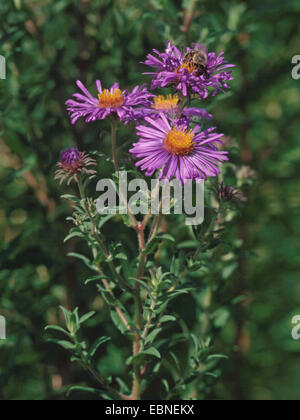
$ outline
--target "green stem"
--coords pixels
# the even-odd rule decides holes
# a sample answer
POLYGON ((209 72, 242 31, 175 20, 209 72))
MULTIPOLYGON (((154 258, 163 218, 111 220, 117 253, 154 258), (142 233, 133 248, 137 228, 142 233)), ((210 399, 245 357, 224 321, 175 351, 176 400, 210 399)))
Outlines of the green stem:
MULTIPOLYGON (((139 261, 136 278, 140 280, 143 276, 145 268, 146 262, 146 255, 144 255, 145 245, 145 238, 144 229, 145 229, 143 225, 138 226, 138 240, 140 252, 139 261)), ((134 290, 137 292, 139 288, 139 285, 137 281, 134 290)))
MULTIPOLYGON (((139 293, 139 289, 137 284, 136 289, 137 293, 135 297, 136 301, 136 330, 139 331, 143 331, 141 336, 139 332, 136 332, 134 336, 133 351, 133 355, 138 355, 142 351, 143 345, 143 339, 148 333, 150 328, 152 316, 143 328, 144 321, 143 316, 143 307, 141 299, 139 293)), ((141 363, 136 363, 134 367, 134 377, 132 391, 132 400, 140 400, 141 384, 141 363)), ((137 278, 141 279, 143 276, 147 260, 147 256, 143 254, 145 247, 145 240, 139 241, 140 247, 140 259, 137 274, 137 278)), ((147 244, 152 240, 153 240, 157 233, 158 232, 161 218, 161 214, 154 218, 151 230, 147 244)))
POLYGON ((115 119, 111 119, 111 133, 112 151, 113 159, 116 172, 119 172, 118 156, 117 147, 117 131, 118 127, 117 126, 117 122, 115 119))
POLYGON ((79 191, 81 199, 84 200, 86 199, 84 190, 82 180, 83 179, 79 176, 77 184, 78 184, 79 191))
POLYGON ((180 119, 181 116, 186 104, 186 99, 181 92, 179 95, 178 107, 177 110, 176 119, 180 119))
POLYGON ((153 317, 157 302, 157 293, 155 293, 151 303, 151 305, 148 316, 147 317, 147 321, 143 332, 141 336, 143 340, 144 341, 147 337, 152 324, 153 317))
MULTIPOLYGON (((141 300, 138 294, 135 296, 136 312, 136 327, 137 331, 134 333, 133 352, 134 357, 139 354, 141 349, 140 346, 140 339, 141 339, 139 331, 142 329, 143 321, 143 309, 141 300)), ((141 384, 140 363, 136 363, 134 366, 134 373, 133 371, 134 376, 132 390, 132 400, 140 400, 141 384)))
POLYGON ((151 229, 149 237, 148 242, 149 243, 154 239, 158 232, 160 225, 161 217, 162 215, 160 214, 156 216, 155 215, 151 229))
POLYGON ((141 252, 140 256, 138 268, 137 272, 137 276, 136 278, 140 280, 143 276, 145 268, 146 260, 146 256, 142 253, 141 252))
POLYGON ((136 364, 134 368, 134 380, 133 384, 132 395, 131 399, 134 400, 140 400, 141 386, 141 380, 140 369, 140 365, 138 364, 136 364))

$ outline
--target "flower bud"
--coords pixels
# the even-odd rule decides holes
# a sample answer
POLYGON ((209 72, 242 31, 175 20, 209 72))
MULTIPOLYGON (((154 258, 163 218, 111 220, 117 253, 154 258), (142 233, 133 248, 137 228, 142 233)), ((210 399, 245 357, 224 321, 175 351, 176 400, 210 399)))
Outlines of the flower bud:
POLYGON ((96 165, 95 160, 89 157, 89 155, 84 152, 80 152, 77 148, 71 148, 61 151, 60 161, 57 165, 58 169, 55 174, 55 179, 59 179, 61 184, 66 180, 68 185, 74 180, 78 183, 78 175, 85 174, 90 176, 96 173, 96 172, 88 167, 96 165))

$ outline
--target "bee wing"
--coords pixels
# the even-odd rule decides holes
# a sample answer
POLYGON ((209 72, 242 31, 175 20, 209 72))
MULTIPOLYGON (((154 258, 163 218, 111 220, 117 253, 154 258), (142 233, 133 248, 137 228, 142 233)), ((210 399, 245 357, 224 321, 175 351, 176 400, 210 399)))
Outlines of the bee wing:
POLYGON ((202 51, 207 57, 208 52, 207 48, 204 44, 200 43, 196 43, 192 44, 193 49, 195 50, 202 51))

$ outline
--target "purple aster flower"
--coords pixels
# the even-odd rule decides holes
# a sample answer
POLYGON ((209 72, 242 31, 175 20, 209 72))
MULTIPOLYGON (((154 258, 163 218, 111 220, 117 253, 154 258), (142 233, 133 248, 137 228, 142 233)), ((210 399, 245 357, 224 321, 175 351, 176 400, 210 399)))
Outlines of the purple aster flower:
POLYGON ((121 121, 127 120, 125 122, 133 121, 140 116, 138 107, 149 106, 151 95, 147 90, 146 85, 140 86, 136 86, 130 94, 127 90, 121 91, 119 88, 119 84, 115 83, 110 90, 108 89, 102 90, 101 82, 98 80, 96 84, 98 91, 98 98, 93 97, 90 93, 80 81, 76 82, 82 93, 76 93, 72 96, 76 99, 70 99, 66 102, 67 108, 71 116, 72 124, 75 124, 79 118, 84 117, 87 123, 105 119, 107 117, 112 114, 117 115, 121 121))
POLYGON ((81 174, 92 175, 96 173, 96 172, 88 167, 93 166, 97 163, 87 154, 83 152, 81 152, 76 148, 72 148, 61 151, 60 161, 57 165, 58 169, 55 174, 55 179, 60 179, 60 185, 68 178, 68 186, 73 180, 78 181, 78 176, 81 174))
POLYGON ((185 108, 183 111, 183 115, 188 118, 192 118, 195 117, 201 119, 209 119, 207 120, 213 119, 213 115, 209 113, 206 109, 202 109, 191 107, 193 108, 185 108))
POLYGON ((158 170, 162 170, 159 179, 164 179, 169 180, 174 177, 178 179, 183 183, 189 179, 195 179, 197 180, 206 179, 210 176, 213 177, 220 173, 220 166, 223 161, 228 160, 227 152, 218 150, 215 144, 222 143, 220 139, 224 136, 215 132, 215 128, 211 128, 207 130, 201 131, 199 125, 192 129, 173 121, 161 112, 159 119, 155 120, 149 117, 144 118, 150 126, 137 126, 137 133, 140 138, 130 151, 138 161, 135 165, 145 172, 147 176, 151 176, 158 170))
POLYGON ((234 79, 231 75, 234 65, 230 64, 225 60, 223 52, 218 55, 214 52, 206 53, 200 44, 196 44, 193 49, 189 48, 180 50, 168 41, 166 51, 161 53, 154 49, 156 56, 149 54, 144 64, 155 69, 155 72, 149 73, 153 78, 152 85, 153 89, 160 87, 173 86, 186 97, 189 95, 198 94, 201 99, 206 99, 209 95, 209 88, 214 88, 213 97, 219 92, 230 88, 227 82, 234 79), (202 58, 201 65, 197 64, 192 58, 195 51, 200 52, 202 58))

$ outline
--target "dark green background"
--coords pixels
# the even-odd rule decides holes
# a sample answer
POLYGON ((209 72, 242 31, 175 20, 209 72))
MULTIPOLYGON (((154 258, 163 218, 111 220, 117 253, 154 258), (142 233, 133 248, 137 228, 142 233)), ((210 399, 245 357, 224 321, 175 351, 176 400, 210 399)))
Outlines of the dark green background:
MULTIPOLYGON (((218 305, 242 293, 248 297, 243 304, 235 307, 218 339, 218 349, 231 357, 221 365, 223 374, 218 384, 210 389, 206 399, 256 399, 279 400, 300 398, 300 342, 291 340, 292 316, 300 313, 300 242, 299 193, 300 125, 299 120, 300 82, 291 78, 291 58, 299 53, 300 6, 299 1, 145 0, 76 0, 36 1, 14 0, 0 3, 0 53, 7 58, 7 80, 0 80, 0 186, 1 190, 0 227, 1 252, 0 257, 0 313, 6 316, 8 325, 8 340, 0 342, 0 399, 48 399, 65 398, 65 386, 71 383, 90 383, 88 378, 80 369, 70 365, 66 351, 46 342, 45 324, 62 322, 57 308, 60 303, 69 307, 79 306, 81 311, 91 308, 99 310, 97 317, 88 324, 87 335, 92 339, 102 333, 112 333, 114 338, 98 361, 101 373, 118 374, 124 372, 124 359, 118 334, 112 331, 102 299, 96 297, 93 287, 82 286, 87 274, 79 263, 66 257, 66 253, 78 250, 77 241, 62 245, 69 227, 65 220, 71 209, 59 197, 68 190, 52 180, 60 149, 76 144, 82 149, 110 151, 106 123, 70 125, 64 103, 75 90, 75 80, 79 77, 94 93, 96 77, 108 87, 117 80, 123 89, 148 81, 142 61, 154 47, 162 51, 167 38, 178 44, 200 41, 205 42, 210 50, 225 51, 229 60, 237 65, 232 89, 225 99, 208 102, 219 128, 239 147, 241 160, 257 172, 256 181, 232 234, 245 244, 237 259, 238 267, 226 280, 226 300, 222 295, 217 298, 218 305), (188 20, 188 8, 194 5, 192 20, 188 20)), ((129 129, 124 129, 120 136, 125 150, 135 138, 129 129)), ((112 238, 126 238, 127 232, 116 227, 109 232, 112 238)), ((102 176, 111 170, 108 162, 99 168, 102 176)), ((181 316, 190 318, 187 305, 181 316)), ((134 235, 128 242, 134 252, 134 235)), ((79 393, 75 398, 85 398, 79 393)))

